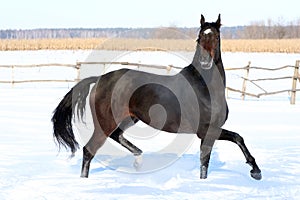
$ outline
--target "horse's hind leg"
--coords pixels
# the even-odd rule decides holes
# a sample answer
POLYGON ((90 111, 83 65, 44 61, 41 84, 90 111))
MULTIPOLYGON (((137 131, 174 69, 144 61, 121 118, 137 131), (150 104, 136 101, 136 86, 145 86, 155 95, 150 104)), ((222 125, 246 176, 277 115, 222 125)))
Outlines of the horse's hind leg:
POLYGON ((89 174, 90 163, 91 161, 94 157, 100 147, 105 143, 107 136, 102 132, 95 129, 93 134, 91 138, 87 144, 83 147, 83 159, 82 164, 81 177, 83 177, 87 178, 89 174))
POLYGON ((249 164, 252 168, 251 172, 250 170, 251 177, 252 177, 257 180, 259 180, 262 178, 261 171, 256 163, 254 158, 250 153, 246 146, 242 137, 238 134, 234 132, 223 129, 222 130, 219 140, 225 140, 230 141, 235 143, 239 146, 243 153, 246 159, 248 165, 249 164))
POLYGON ((89 152, 86 147, 83 147, 83 159, 82 163, 81 176, 83 178, 88 178, 90 165, 91 160, 94 158, 94 155, 89 152))
POLYGON ((141 150, 129 141, 123 136, 123 134, 125 130, 126 129, 138 122, 138 119, 136 118, 131 119, 131 117, 129 118, 127 118, 121 122, 121 123, 113 132, 110 136, 113 140, 117 142, 130 151, 136 158, 134 163, 134 167, 138 170, 141 166, 142 160, 141 153, 142 155, 142 150, 141 150))
POLYGON ((141 150, 129 141, 123 136, 124 131, 131 126, 135 124, 138 120, 139 119, 133 118, 134 119, 128 118, 127 118, 120 123, 120 124, 113 132, 110 136, 113 140, 117 142, 127 149, 136 156, 140 155, 142 154, 142 150, 141 150))
POLYGON ((104 132, 100 125, 96 115, 95 102, 96 87, 97 83, 92 89, 90 95, 90 107, 92 115, 94 126, 94 131, 92 136, 88 142, 83 148, 83 157, 82 164, 81 177, 83 177, 87 178, 89 174, 90 163, 96 154, 99 148, 105 143, 107 136, 104 132))
POLYGON ((133 153, 134 156, 137 156, 142 154, 142 150, 141 150, 129 141, 123 136, 123 130, 118 127, 110 136, 113 140, 117 142, 127 149, 132 153, 133 153))

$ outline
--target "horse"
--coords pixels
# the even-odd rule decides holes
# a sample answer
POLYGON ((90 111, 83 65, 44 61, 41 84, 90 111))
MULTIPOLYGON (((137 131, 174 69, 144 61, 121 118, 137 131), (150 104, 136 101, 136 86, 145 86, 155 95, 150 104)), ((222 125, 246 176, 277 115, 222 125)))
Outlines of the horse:
POLYGON ((135 156, 140 156, 142 151, 124 137, 123 133, 128 128, 140 121, 156 129, 172 133, 196 134, 201 141, 200 148, 200 179, 207 179, 209 162, 212 149, 216 140, 226 140, 237 144, 246 158, 246 163, 252 167, 250 174, 252 178, 258 180, 262 178, 261 171, 246 146, 243 139, 238 133, 221 128, 227 119, 229 112, 225 96, 226 78, 221 56, 221 42, 220 35, 221 19, 220 14, 215 22, 206 22, 204 16, 201 14, 200 26, 195 53, 192 62, 175 75, 166 76, 129 69, 119 69, 100 76, 95 76, 86 78, 77 83, 63 98, 55 110, 52 118, 54 137, 59 145, 70 149, 73 155, 79 147, 72 129, 72 118, 75 114, 75 110, 77 107, 77 115, 82 117, 85 113, 86 97, 90 94, 89 102, 94 126, 94 131, 91 137, 83 149, 81 177, 88 178, 91 161, 99 149, 109 137, 127 149, 135 156), (90 91, 90 85, 95 84, 90 91), (163 116, 161 108, 165 114, 163 116))

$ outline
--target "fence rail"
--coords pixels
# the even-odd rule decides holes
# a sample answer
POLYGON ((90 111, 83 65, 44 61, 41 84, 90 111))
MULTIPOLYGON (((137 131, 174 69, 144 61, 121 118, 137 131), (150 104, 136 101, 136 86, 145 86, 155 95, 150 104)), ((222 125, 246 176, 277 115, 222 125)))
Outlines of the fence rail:
MULTIPOLYGON (((299 75, 300 60, 296 60, 295 66, 291 65, 288 65, 276 68, 268 68, 251 66, 251 62, 249 62, 247 66, 238 68, 226 68, 225 71, 240 70, 244 70, 245 74, 244 77, 240 76, 243 81, 241 90, 230 87, 226 87, 227 91, 237 92, 241 94, 241 98, 244 100, 246 96, 256 97, 259 98, 263 96, 273 95, 286 92, 291 93, 290 103, 295 105, 296 97, 296 92, 300 92, 300 89, 297 89, 297 79, 300 83, 300 73, 299 75), (261 70, 276 71, 285 69, 288 68, 294 68, 294 74, 290 76, 286 76, 269 78, 264 78, 250 79, 249 76, 250 70, 261 70), (291 89, 287 89, 276 91, 269 92, 257 84, 256 82, 263 81, 270 81, 281 80, 284 79, 292 79, 291 89), (247 84, 248 82, 254 85, 262 91, 261 93, 255 94, 247 92, 247 84)), ((153 65, 137 63, 125 62, 77 62, 74 64, 50 63, 40 64, 16 65, 0 65, 0 68, 11 68, 11 81, 6 81, 0 80, 0 83, 9 84, 23 83, 46 82, 76 82, 80 80, 80 70, 82 65, 94 65, 96 64, 105 66, 108 65, 117 65, 130 66, 151 68, 167 70, 167 72, 173 69, 181 69, 183 68, 171 65, 153 65), (77 77, 73 79, 69 79, 45 80, 15 80, 14 76, 16 68, 33 68, 35 67, 39 68, 42 67, 65 67, 74 68, 77 72, 77 77)))

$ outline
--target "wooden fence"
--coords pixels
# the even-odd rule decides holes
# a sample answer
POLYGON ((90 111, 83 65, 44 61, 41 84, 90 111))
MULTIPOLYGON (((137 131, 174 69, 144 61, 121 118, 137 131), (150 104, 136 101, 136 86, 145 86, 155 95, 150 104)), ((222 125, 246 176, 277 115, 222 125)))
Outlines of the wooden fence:
MULTIPOLYGON (((246 96, 256 97, 258 98, 262 96, 273 95, 286 92, 290 93, 290 103, 295 105, 296 97, 296 92, 300 91, 300 89, 297 89, 297 79, 300 83, 299 66, 300 68, 300 60, 296 60, 295 66, 287 65, 282 67, 274 68, 269 68, 257 67, 251 66, 250 61, 247 66, 239 68, 226 68, 225 71, 240 70, 245 70, 245 76, 239 78, 243 79, 241 90, 229 87, 226 87, 227 91, 231 91, 241 93, 242 100, 244 100, 246 96), (249 79, 250 70, 261 70, 276 71, 281 70, 288 68, 294 68, 294 74, 290 76, 279 77, 271 78, 249 79), (291 88, 282 90, 269 92, 267 91, 257 84, 257 82, 262 81, 270 81, 281 80, 284 79, 292 79, 291 88), (254 85, 262 91, 262 93, 254 94, 247 91, 247 84, 248 82, 254 85)), ((3 68, 11 68, 11 80, 7 81, 0 80, 0 83, 12 84, 13 85, 17 83, 22 83, 45 82, 76 82, 80 80, 80 70, 82 65, 103 65, 105 73, 105 67, 108 66, 115 65, 130 66, 151 68, 167 70, 167 72, 173 69, 182 69, 181 67, 177 67, 172 65, 164 66, 166 65, 153 65, 137 63, 123 62, 78 62, 75 64, 70 64, 52 63, 42 64, 20 65, 0 65, 0 69, 3 68), (75 69, 77 72, 77 77, 73 79, 69 79, 43 80, 15 80, 15 70, 18 68, 30 68, 51 67, 66 67, 75 69)))
POLYGON ((300 73, 299 75, 300 60, 296 60, 295 66, 290 65, 282 66, 284 67, 273 68, 255 67, 251 67, 251 62, 249 62, 247 66, 240 68, 227 68, 225 69, 229 71, 232 70, 245 70, 245 76, 243 77, 239 77, 243 79, 242 90, 236 89, 227 86, 227 90, 240 93, 243 100, 245 99, 245 96, 250 96, 259 98, 263 96, 273 95, 286 92, 291 93, 290 102, 291 104, 295 104, 296 98, 296 92, 300 90, 300 89, 297 89, 297 81, 298 79, 300 83, 300 73), (293 75, 280 77, 269 78, 249 79, 249 76, 250 70, 258 70, 273 71, 277 71, 282 70, 289 68, 294 68, 294 72, 293 75), (269 92, 257 84, 257 82, 264 81, 271 81, 282 80, 285 79, 291 79, 292 81, 291 88, 287 89, 269 92), (248 82, 254 85, 262 91, 262 93, 255 94, 247 92, 247 84, 248 82))
POLYGON ((174 69, 182 69, 181 67, 177 67, 172 65, 164 66, 166 65, 153 65, 137 63, 125 62, 76 62, 76 64, 71 64, 51 63, 39 64, 19 65, 0 65, 0 69, 3 68, 10 68, 11 70, 11 80, 7 81, 3 80, 0 80, 0 83, 12 84, 23 83, 45 82, 76 82, 80 80, 80 70, 82 65, 103 65, 105 70, 106 66, 116 65, 129 66, 152 68, 159 69, 164 69, 168 71, 169 71, 173 68, 174 69), (15 80, 15 70, 18 68, 40 68, 42 67, 66 67, 75 69, 77 72, 77 77, 74 79, 60 79, 34 80, 15 80))

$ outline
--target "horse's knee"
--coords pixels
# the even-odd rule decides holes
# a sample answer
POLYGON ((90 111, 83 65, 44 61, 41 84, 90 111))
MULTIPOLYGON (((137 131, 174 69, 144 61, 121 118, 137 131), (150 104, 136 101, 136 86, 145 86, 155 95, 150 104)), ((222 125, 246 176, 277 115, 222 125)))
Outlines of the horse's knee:
POLYGON ((239 145, 240 145, 244 144, 244 140, 243 137, 236 133, 235 137, 234 138, 235 142, 239 145))
POLYGON ((209 161, 212 149, 212 147, 210 146, 202 145, 200 151, 201 149, 200 155, 200 159, 202 164, 207 164, 209 161))
POLYGON ((102 146, 105 142, 107 138, 107 136, 101 131, 97 131, 97 129, 96 128, 92 136, 88 142, 85 146, 88 151, 93 155, 95 155, 100 147, 102 147, 102 146))

